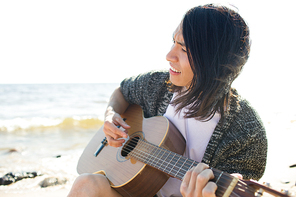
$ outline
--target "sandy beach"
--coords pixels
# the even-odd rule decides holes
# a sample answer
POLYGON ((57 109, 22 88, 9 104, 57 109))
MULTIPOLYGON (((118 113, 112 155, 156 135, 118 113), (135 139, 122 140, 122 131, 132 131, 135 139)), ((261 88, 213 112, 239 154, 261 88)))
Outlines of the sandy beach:
POLYGON ((32 178, 23 179, 21 180, 6 186, 0 186, 0 197, 33 197, 42 196, 47 197, 52 196, 61 197, 67 196, 75 179, 79 175, 76 171, 76 164, 80 154, 76 153, 70 156, 66 156, 59 158, 53 158, 49 160, 53 168, 48 168, 43 175, 32 178), (41 187, 41 183, 48 178, 57 178, 61 180, 67 180, 67 182, 62 182, 62 184, 58 185, 51 186, 43 188, 41 187), (65 163, 66 160, 69 163, 65 163))
MULTIPOLYGON (((261 184, 265 182, 270 184, 272 188, 278 190, 278 191, 283 190, 289 191, 289 196, 295 196, 296 192, 296 185, 295 187, 296 179, 296 168, 289 168, 290 163, 286 162, 281 164, 277 166, 272 165, 268 165, 265 174, 259 182, 261 184)), ((64 185, 48 187, 49 188, 42 188, 26 189, 22 189, 17 186, 18 183, 15 183, 15 186, 11 188, 11 186, 0 186, 0 197, 38 197, 40 196, 45 197, 49 197, 53 196, 58 197, 63 197, 67 196, 73 182, 73 180, 71 180, 64 185), (10 187, 10 189, 4 189, 6 188, 10 187)), ((34 179, 36 179, 36 183, 42 180, 43 177, 39 177, 34 179)), ((287 150, 287 156, 291 156, 291 152, 289 155, 287 150)), ((271 196, 265 193, 264 197, 265 196, 271 196)), ((21 181, 26 182, 26 179, 21 181)))
POLYGON ((22 194, 16 193, 4 193, 6 192, 0 193, 1 197, 33 197, 37 196, 48 197, 54 197, 52 196, 59 197, 63 197, 67 196, 67 195, 69 191, 68 189, 58 189, 51 191, 45 189, 38 191, 34 191, 26 193, 20 193, 22 194))

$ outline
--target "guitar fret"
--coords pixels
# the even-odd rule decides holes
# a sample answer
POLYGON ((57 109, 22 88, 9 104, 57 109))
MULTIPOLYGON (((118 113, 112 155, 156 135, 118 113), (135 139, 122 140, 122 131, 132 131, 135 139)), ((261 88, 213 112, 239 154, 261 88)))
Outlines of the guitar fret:
POLYGON ((161 163, 159 166, 158 162, 159 162, 163 161, 161 162, 163 163, 164 162, 162 158, 165 153, 165 151, 162 151, 162 154, 158 159, 157 165, 158 163, 158 169, 161 169, 161 163))
POLYGON ((219 181, 223 173, 223 171, 222 171, 219 176, 215 182, 217 184, 219 181))
MULTIPOLYGON (((147 151, 146 156, 147 154, 146 158, 147 157, 146 163, 149 163, 149 161, 151 158, 150 154, 148 153, 152 153, 156 150, 155 149, 153 146, 149 146, 149 144, 146 144, 145 142, 145 149, 146 147, 147 151)), ((143 143, 144 144, 143 142, 140 143, 143 143)))
MULTIPOLYGON (((171 164, 174 159, 174 157, 177 155, 174 153, 170 154, 172 155, 172 157, 168 163, 166 167, 169 168, 170 168, 170 165, 174 166, 171 164)), ((168 171, 166 172, 169 174, 170 174, 172 170, 172 168, 168 171)))
POLYGON ((146 143, 142 142, 141 143, 145 144, 145 148, 147 151, 146 155, 148 155, 146 157, 148 158, 147 163, 149 163, 149 161, 152 157, 150 156, 154 154, 152 153, 155 152, 155 147, 152 146, 146 143), (150 151, 152 154, 149 154, 150 151))
POLYGON ((190 170, 192 168, 198 165, 198 162, 194 161, 195 160, 190 160, 191 164, 190 165, 186 171, 190 170))
POLYGON ((175 168, 174 166, 175 171, 175 175, 173 175, 177 178, 179 178, 179 174, 178 173, 180 172, 181 168, 182 164, 183 165, 185 158, 181 156, 179 156, 179 158, 177 162, 175 168))
POLYGON ((151 166, 156 167, 157 167, 157 161, 154 160, 159 158, 156 157, 161 153, 161 151, 157 149, 157 155, 153 155, 154 158, 152 159, 151 166), (156 163, 155 164, 155 162, 156 162, 156 163))
POLYGON ((168 157, 166 158, 170 160, 165 160, 167 161, 166 164, 166 165, 163 170, 165 172, 168 174, 169 174, 170 170, 166 168, 170 167, 169 166, 175 155, 176 154, 171 153, 173 152, 168 152, 168 157))
MULTIPOLYGON (((175 177, 179 177, 177 178, 182 179, 184 175, 185 174, 181 175, 181 173, 179 176, 180 171, 186 162, 187 162, 188 158, 187 157, 179 169, 176 174, 178 175, 175 177)), ((185 171, 185 173, 186 173, 186 172, 185 171)))
MULTIPOLYGON (((169 173, 171 173, 175 168, 177 163, 180 159, 180 156, 176 154, 174 155, 178 157, 178 160, 174 163, 176 164, 173 164, 171 169, 169 173)), ((171 175, 175 177, 175 175, 171 174, 171 175)))
POLYGON ((171 153, 167 151, 168 150, 162 148, 162 149, 164 153, 162 158, 161 156, 160 160, 162 160, 162 162, 159 166, 159 169, 163 171, 164 172, 168 173, 167 169, 166 169, 168 164, 170 163, 167 161, 171 156, 173 158, 171 153))
MULTIPOLYGON (((151 155, 154 155, 154 153, 157 149, 158 148, 152 147, 151 155)), ((150 156, 147 161, 147 164, 150 164, 150 159, 152 159, 152 157, 150 156)))
POLYGON ((146 153, 148 159, 146 163, 149 165, 153 166, 154 167, 155 167, 154 160, 155 162, 155 157, 156 153, 157 155, 159 154, 159 150, 155 147, 150 145, 151 144, 146 144, 146 147, 148 147, 147 150, 148 148, 148 153, 146 153))
POLYGON ((165 162, 166 161, 167 161, 168 156, 169 158, 170 153, 165 150, 164 152, 166 156, 163 160, 161 164, 160 163, 160 168, 159 169, 163 169, 161 170, 165 172, 165 168, 167 167, 163 168, 162 167, 162 166, 165 162))
POLYGON ((183 176, 184 177, 186 173, 189 169, 192 164, 193 160, 187 159, 189 158, 182 157, 180 164, 180 165, 179 169, 180 168, 176 176, 178 178, 181 180, 183 180, 183 176))

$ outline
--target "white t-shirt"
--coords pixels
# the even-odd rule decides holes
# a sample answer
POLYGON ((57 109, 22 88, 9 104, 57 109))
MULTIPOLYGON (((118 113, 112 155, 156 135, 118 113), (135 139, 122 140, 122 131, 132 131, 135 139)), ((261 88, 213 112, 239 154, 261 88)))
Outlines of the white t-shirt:
MULTIPOLYGON (((186 109, 182 109, 180 113, 176 114, 175 111, 175 106, 169 105, 164 116, 172 122, 180 132, 183 136, 186 141, 186 147, 183 156, 187 157, 196 161, 201 162, 206 149, 208 143, 211 137, 214 130, 220 119, 220 114, 216 113, 212 119, 208 121, 200 121, 193 118, 188 118, 184 119, 184 113, 186 109)), ((181 196, 180 189, 181 181, 175 178, 169 178, 169 179, 160 191, 163 197, 172 197, 181 196)), ((176 94, 173 95, 173 100, 176 94)))

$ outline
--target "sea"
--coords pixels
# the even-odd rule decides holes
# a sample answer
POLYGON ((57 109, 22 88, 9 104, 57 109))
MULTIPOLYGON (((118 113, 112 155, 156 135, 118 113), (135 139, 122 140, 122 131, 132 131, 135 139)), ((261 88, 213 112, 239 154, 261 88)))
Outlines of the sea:
POLYGON ((46 177, 59 177, 68 181, 63 187, 69 188, 77 176, 76 168, 77 162, 83 150, 92 137, 99 129, 102 125, 105 111, 109 99, 114 89, 120 85, 112 82, 107 84, 4 84, 0 85, 0 177, 10 172, 16 173, 23 172, 38 172, 39 176, 34 179, 30 179, 22 180, 7 186, 0 186, 0 197, 2 192, 24 193, 36 190, 40 190, 40 182, 46 177))
MULTIPOLYGON (((0 177, 10 172, 16 173, 23 172, 38 172, 39 176, 35 178, 22 180, 6 186, 0 186, 0 194, 19 194, 20 197, 24 194, 36 191, 43 191, 40 185, 45 178, 58 177, 68 181, 64 184, 50 187, 46 190, 55 190, 64 189, 69 190, 78 174, 76 170, 78 160, 86 145, 103 124, 104 114, 108 101, 115 88, 119 86, 119 83, 103 83, 99 84, 0 84, 0 177)), ((276 182, 287 181, 296 183, 296 168, 292 169, 288 167, 296 163, 295 150, 296 128, 296 113, 293 107, 284 108, 279 107, 274 110, 266 100, 260 103, 260 99, 256 94, 252 100, 259 112, 265 126, 269 144, 268 153, 268 159, 266 172, 262 180, 272 182, 276 182), (290 179, 293 174, 294 180, 290 179)), ((249 88, 241 88, 247 90, 249 88)))

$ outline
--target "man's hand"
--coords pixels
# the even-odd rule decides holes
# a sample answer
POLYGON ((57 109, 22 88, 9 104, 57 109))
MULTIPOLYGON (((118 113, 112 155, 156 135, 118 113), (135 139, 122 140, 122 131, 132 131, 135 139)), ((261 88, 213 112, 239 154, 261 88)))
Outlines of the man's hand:
MULTIPOLYGON (((196 167, 194 167, 188 171, 185 175, 180 188, 180 191, 183 197, 216 197, 215 193, 217 189, 217 184, 209 180, 214 179, 214 175, 212 170, 208 168, 210 167, 209 166, 203 163, 199 163, 196 167)), ((243 179, 242 175, 238 173, 233 173, 231 175, 239 179, 243 179)))
POLYGON ((121 138, 128 138, 127 131, 125 132, 118 128, 119 125, 125 129, 129 129, 130 127, 131 126, 127 125, 118 113, 114 112, 112 108, 108 108, 105 114, 104 130, 103 128, 103 130, 107 139, 109 145, 115 147, 119 147, 126 141, 123 139, 118 139, 121 138))

